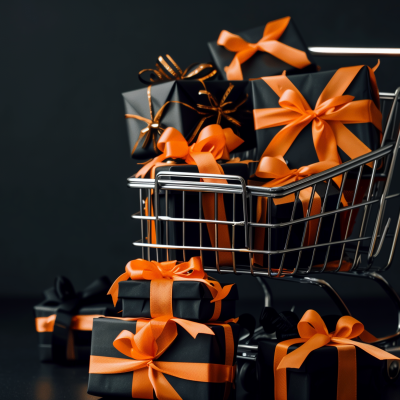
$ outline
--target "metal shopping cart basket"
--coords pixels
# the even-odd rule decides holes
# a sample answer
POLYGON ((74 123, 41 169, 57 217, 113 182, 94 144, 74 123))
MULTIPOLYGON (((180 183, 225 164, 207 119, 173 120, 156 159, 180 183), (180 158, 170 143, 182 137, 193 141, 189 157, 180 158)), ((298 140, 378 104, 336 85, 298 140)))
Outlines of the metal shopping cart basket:
MULTIPOLYGON (((336 167, 282 187, 269 188, 247 185, 241 176, 199 174, 161 171, 152 179, 128 178, 128 187, 139 189, 140 211, 131 217, 140 222, 141 238, 133 244, 142 248, 142 257, 146 259, 175 259, 177 253, 186 261, 189 253, 203 256, 207 253, 215 254, 215 263, 211 266, 204 265, 207 272, 250 274, 257 278, 265 292, 265 304, 269 304, 268 278, 277 278, 289 281, 317 285, 325 290, 338 307, 343 315, 350 315, 350 311, 335 290, 324 280, 308 276, 312 274, 335 273, 350 277, 368 278, 381 286, 396 306, 399 318, 397 332, 380 340, 379 344, 384 347, 394 346, 400 335, 400 298, 380 273, 388 270, 392 263, 400 229, 400 214, 398 210, 400 194, 391 190, 400 143, 398 106, 400 95, 400 88, 393 93, 380 93, 381 108, 384 119, 384 131, 380 148, 336 167), (273 200, 294 194, 293 209, 290 220, 284 223, 272 223, 269 211, 265 223, 256 220, 254 208, 259 198, 265 199, 270 211, 273 200), (231 201, 233 211, 240 206, 242 217, 225 220, 206 220, 202 212, 202 195, 214 196, 215 216, 217 216, 218 195, 223 194, 225 201, 231 201), (317 185, 324 181, 327 192, 334 183, 332 179, 339 176, 343 177, 336 207, 326 212, 326 195, 321 205, 321 212, 316 215, 310 215, 311 206, 315 196, 317 185), (311 188, 311 197, 307 213, 299 218, 295 217, 295 209, 301 190, 311 188), (218 247, 218 230, 223 225, 228 225, 231 233, 232 247, 218 247), (314 243, 304 245, 307 228, 311 221, 319 221, 314 243), (278 249, 271 247, 271 239, 278 229, 284 230, 286 236, 285 245, 278 249), (213 226, 215 231, 215 245, 203 243, 202 236, 207 224, 213 226), (167 202, 180 197, 181 214, 168 215, 167 202), (293 248, 289 246, 291 235, 300 225, 303 233, 300 246, 293 248), (345 207, 340 200, 347 182, 351 182, 352 196, 345 207), (255 248, 255 238, 260 229, 264 229, 266 248, 255 248), (232 265, 221 265, 218 255, 221 251, 232 254, 232 265), (343 212, 346 216, 341 237, 335 239, 334 233, 343 212), (145 215, 145 199, 151 197, 154 203, 154 215, 145 215), (172 225, 181 230, 179 243, 170 233, 172 225), (197 230, 199 242, 188 244, 186 238, 197 230), (201 182, 200 178, 212 178, 217 181, 228 180, 230 184, 201 182), (262 266, 256 264, 253 259, 260 253, 265 260, 262 266), (330 230, 327 240, 321 241, 321 230, 326 230, 328 225, 330 230), (329 261, 333 247, 337 255, 333 268, 329 261), (235 246, 235 238, 239 235, 244 238, 241 247, 235 246), (294 262, 288 267, 286 261, 290 257, 294 262), (193 217, 193 207, 198 209, 193 217), (188 208, 192 211, 188 218, 188 208)), ((400 51, 391 49, 351 49, 309 48, 317 55, 400 55, 400 51)), ((238 358, 254 360, 258 347, 241 341, 238 358)))

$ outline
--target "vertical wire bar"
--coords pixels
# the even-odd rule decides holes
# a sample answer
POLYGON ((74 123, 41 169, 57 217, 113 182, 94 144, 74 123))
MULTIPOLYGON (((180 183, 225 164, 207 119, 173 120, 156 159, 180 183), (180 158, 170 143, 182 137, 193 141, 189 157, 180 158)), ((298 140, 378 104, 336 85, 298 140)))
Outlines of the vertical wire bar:
MULTIPOLYGON (((328 195, 331 183, 331 179, 329 179, 327 185, 325 193, 325 197, 321 208, 321 213, 322 215, 325 211, 328 195)), ((314 243, 315 246, 318 242, 319 236, 322 223, 322 218, 324 217, 320 217, 319 219, 317 231, 314 243)), ((311 272, 317 248, 314 248, 313 251, 309 268, 308 267, 307 273, 311 272)), ((319 249, 322 251, 322 248, 319 249)))
POLYGON ((249 252, 249 263, 250 269, 252 276, 254 273, 254 253, 250 252, 253 248, 253 229, 254 229, 251 223, 253 220, 253 196, 250 192, 249 199, 249 206, 250 224, 248 225, 249 233, 249 241, 248 246, 250 251, 249 252))
MULTIPOLYGON (((232 205, 233 209, 232 217, 232 221, 235 222, 236 204, 236 195, 237 194, 233 193, 232 205)), ((231 237, 232 243, 232 249, 236 248, 235 247, 235 224, 233 224, 232 227, 232 239, 231 237)), ((234 273, 236 273, 236 252, 232 251, 233 269, 234 273)))
MULTIPOLYGON (((310 198, 310 202, 308 208, 306 217, 309 217, 310 215, 311 210, 313 202, 316 189, 316 185, 315 183, 312 187, 312 192, 310 198)), ((306 235, 308 225, 308 221, 306 221, 302 237, 301 245, 300 247, 302 248, 304 244, 304 242, 306 235)), ((299 250, 299 254, 297 263, 295 269, 294 274, 297 272, 299 267, 302 254, 302 250, 299 250)))
MULTIPOLYGON (((214 218, 217 222, 218 218, 218 193, 214 193, 214 218)), ((219 224, 215 223, 214 231, 215 239, 215 247, 218 248, 218 225, 219 224)), ((219 258, 218 251, 215 250, 216 267, 218 271, 219 273, 220 271, 219 258)))
POLYGON ((184 249, 185 245, 185 240, 186 234, 185 223, 184 218, 185 220, 185 214, 186 196, 185 197, 186 192, 184 191, 182 191, 182 216, 183 220, 182 225, 182 239, 183 251, 182 249, 183 257, 183 261, 186 261, 186 250, 184 249))
MULTIPOLYGON (((141 187, 139 190, 140 214, 140 216, 143 217, 143 190, 141 187)), ((145 220, 141 219, 141 242, 143 243, 145 242, 144 229, 144 221, 145 220)), ((142 254, 142 259, 145 259, 145 249, 143 245, 141 250, 142 254)))
MULTIPOLYGON (((300 191, 297 191, 295 196, 295 200, 294 200, 290 222, 293 222, 296 208, 296 205, 299 200, 299 197, 300 191)), ((288 230, 287 236, 284 248, 284 250, 287 250, 288 248, 289 243, 292 229, 294 224, 290 224, 288 230)), ((281 262, 278 273, 277 278, 281 275, 283 268, 286 252, 282 254, 281 262)))
MULTIPOLYGON (((166 256, 168 262, 169 260, 169 247, 168 249, 169 243, 169 223, 167 219, 165 222, 165 228, 166 236, 165 236, 167 248, 166 246, 166 256)), ((166 216, 168 216, 168 200, 169 196, 168 194, 168 190, 165 190, 165 204, 166 216)))
MULTIPOLYGON (((362 164, 359 168, 356 184, 352 201, 352 205, 355 205, 356 198, 360 182, 362 178, 361 178, 364 166, 364 164, 362 164)), ((351 209, 349 215, 346 228, 344 240, 348 239, 347 238, 351 220, 353 212, 354 209, 351 209)), ((343 243, 342 247, 341 254, 337 271, 341 271, 340 270, 343 260, 346 244, 347 243, 343 243)))
MULTIPOLYGON (((150 244, 152 243, 151 226, 151 220, 147 220, 147 231, 148 243, 150 244)), ((148 189, 148 216, 151 216, 151 208, 152 200, 151 189, 148 189)), ((151 248, 149 247, 147 249, 147 254, 149 262, 151 259, 151 248)), ((157 262, 158 260, 158 251, 157 253, 157 262)))
MULTIPOLYGON (((267 203, 267 223, 271 225, 271 212, 272 198, 268 196, 267 203)), ((271 229, 272 228, 268 227, 267 249, 269 251, 271 251, 271 229)), ((272 276, 271 265, 271 255, 269 252, 267 256, 268 262, 268 276, 270 277, 272 276)))
MULTIPOLYGON (((200 249, 203 245, 203 234, 202 236, 203 228, 202 230, 203 226, 201 222, 199 224, 199 239, 200 249)), ((202 192, 199 192, 199 220, 202 219, 202 192)), ((203 267, 204 265, 203 255, 203 251, 201 248, 200 250, 200 255, 202 263, 203 267)))
MULTIPOLYGON (((339 210, 341 204, 341 200, 343 193, 348 173, 347 170, 343 175, 342 183, 340 189, 336 207, 336 210, 339 210)), ((333 242, 332 241, 338 215, 339 215, 339 219, 340 217, 339 213, 335 213, 330 236, 329 243, 333 242)), ((323 267, 320 272, 324 272, 326 268, 329 259, 329 255, 331 247, 331 245, 329 245, 327 249, 327 251, 323 267)))

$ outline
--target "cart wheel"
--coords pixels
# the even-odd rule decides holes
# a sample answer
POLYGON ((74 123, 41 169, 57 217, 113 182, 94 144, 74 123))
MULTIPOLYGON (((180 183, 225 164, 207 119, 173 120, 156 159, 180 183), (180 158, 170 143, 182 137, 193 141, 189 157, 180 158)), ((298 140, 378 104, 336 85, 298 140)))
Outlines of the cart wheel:
POLYGON ((256 363, 253 361, 249 361, 251 362, 244 362, 240 368, 238 372, 238 377, 239 383, 242 387, 247 393, 253 393, 257 391, 256 363))
POLYGON ((394 380, 398 378, 400 371, 400 365, 399 361, 395 360, 388 360, 387 363, 387 370, 388 376, 390 380, 394 380))

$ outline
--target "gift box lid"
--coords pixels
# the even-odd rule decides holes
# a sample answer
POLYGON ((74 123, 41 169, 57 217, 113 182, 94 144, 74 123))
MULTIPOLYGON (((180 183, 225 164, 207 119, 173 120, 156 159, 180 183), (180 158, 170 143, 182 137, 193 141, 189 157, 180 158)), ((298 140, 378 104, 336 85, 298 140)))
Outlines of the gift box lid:
MULTIPOLYGON (((207 299, 211 300, 213 298, 209 289, 204 283, 196 281, 186 281, 173 281, 172 300, 207 299)), ((128 281, 123 281, 119 283, 119 298, 146 299, 150 299, 150 289, 151 281, 145 280, 130 280, 128 281)), ((228 295, 223 301, 234 301, 238 300, 238 290, 236 285, 233 285, 228 295)))

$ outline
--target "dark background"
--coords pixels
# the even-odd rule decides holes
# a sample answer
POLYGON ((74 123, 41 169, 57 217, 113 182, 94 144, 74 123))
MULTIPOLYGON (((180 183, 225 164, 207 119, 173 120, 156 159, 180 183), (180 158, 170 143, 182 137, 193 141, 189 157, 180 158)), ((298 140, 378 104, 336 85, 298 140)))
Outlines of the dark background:
MULTIPOLYGON (((42 290, 51 285, 56 274, 67 275, 80 290, 93 279, 103 274, 114 278, 123 272, 126 262, 141 255, 131 244, 139 238, 139 226, 129 216, 138 210, 137 192, 126 187, 126 179, 138 169, 130 157, 121 92, 143 87, 136 76, 139 70, 153 67, 158 56, 168 53, 183 67, 195 61, 210 61, 206 42, 217 38, 222 28, 236 32, 291 14, 308 46, 400 47, 399 25, 400 1, 309 1, 305 0, 265 1, 254 0, 198 1, 71 0, 67 1, 11 0, 0 4, 1 57, 0 92, 0 177, 1 181, 0 262, 1 269, 0 296, 9 298, 40 297, 42 290)), ((379 292, 368 282, 351 279, 327 277, 351 303, 357 295, 365 301, 365 309, 374 304, 379 292)), ((294 303, 297 297, 321 300, 324 296, 318 288, 281 282, 271 282, 276 299, 284 298, 294 303)), ((400 85, 400 59, 385 58, 377 73, 380 90, 392 92, 400 85)), ((321 57, 316 59, 323 69, 366 63, 371 66, 376 64, 376 58, 336 58, 321 57)), ((252 277, 238 277, 242 299, 261 301, 261 291, 252 277)), ((386 276, 400 291, 398 256, 386 276)))

